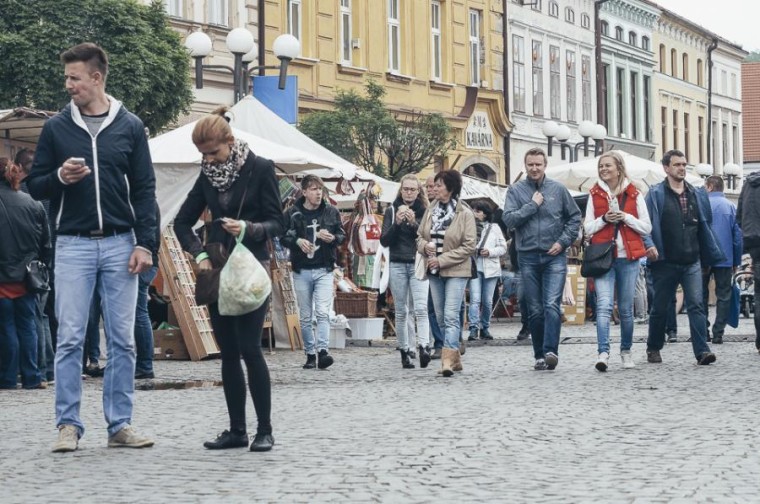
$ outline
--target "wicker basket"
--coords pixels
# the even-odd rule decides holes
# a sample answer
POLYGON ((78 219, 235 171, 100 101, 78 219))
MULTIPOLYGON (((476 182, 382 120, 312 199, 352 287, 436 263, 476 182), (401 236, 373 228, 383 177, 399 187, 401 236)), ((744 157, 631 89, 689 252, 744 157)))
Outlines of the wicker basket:
POLYGON ((344 315, 349 318, 355 317, 359 318, 376 317, 376 305, 378 297, 378 293, 369 291, 353 292, 346 293, 338 291, 335 296, 335 313, 344 315))

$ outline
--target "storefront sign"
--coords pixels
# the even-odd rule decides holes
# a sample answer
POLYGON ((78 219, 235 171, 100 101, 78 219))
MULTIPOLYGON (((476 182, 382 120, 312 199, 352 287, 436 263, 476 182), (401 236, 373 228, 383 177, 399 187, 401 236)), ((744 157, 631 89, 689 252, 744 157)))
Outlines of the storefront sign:
POLYGON ((493 150, 493 132, 486 112, 475 111, 472 116, 465 131, 466 141, 465 143, 467 148, 481 150, 493 150))

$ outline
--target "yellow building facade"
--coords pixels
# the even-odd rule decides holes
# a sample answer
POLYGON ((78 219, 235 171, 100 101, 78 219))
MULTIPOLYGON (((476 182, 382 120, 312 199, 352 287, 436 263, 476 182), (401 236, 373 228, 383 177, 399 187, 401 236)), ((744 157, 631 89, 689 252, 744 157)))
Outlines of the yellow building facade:
POLYGON ((300 115, 332 108, 336 91, 353 89, 361 93, 367 80, 372 79, 386 88, 385 104, 391 111, 399 113, 417 111, 442 114, 452 126, 458 145, 444 157, 423 171, 421 176, 443 169, 454 169, 498 182, 505 181, 504 137, 512 127, 505 112, 502 75, 504 48, 502 2, 476 0, 267 0, 265 10, 267 64, 276 64, 270 44, 280 33, 291 33, 301 41, 301 56, 290 63, 289 74, 298 76, 299 110, 300 115))
POLYGON ((654 125, 655 155, 657 160, 661 159, 664 152, 673 149, 681 150, 686 156, 688 162, 694 165, 707 162, 708 93, 707 86, 707 71, 708 51, 711 41, 705 32, 684 19, 667 11, 663 11, 653 32, 653 48, 656 59, 655 70, 653 76, 653 88, 655 92, 653 108, 654 125))

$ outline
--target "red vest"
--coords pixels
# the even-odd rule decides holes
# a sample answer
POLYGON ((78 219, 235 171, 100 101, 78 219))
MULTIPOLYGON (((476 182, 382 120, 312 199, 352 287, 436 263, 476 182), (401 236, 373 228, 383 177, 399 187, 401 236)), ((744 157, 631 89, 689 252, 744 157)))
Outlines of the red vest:
MULTIPOLYGON (((619 228, 619 233, 622 237, 626 254, 628 260, 635 260, 647 255, 642 237, 634 230, 622 222, 619 228)), ((617 198, 621 210, 638 218, 637 207, 637 197, 639 193, 635 186, 631 182, 617 198), (622 197, 625 192, 627 196, 624 209, 622 206, 622 197)), ((595 184, 590 191, 591 199, 595 218, 599 218, 609 211, 609 206, 608 193, 601 188, 598 184, 595 184)), ((592 236, 591 243, 605 243, 613 240, 615 225, 610 223, 592 236)))

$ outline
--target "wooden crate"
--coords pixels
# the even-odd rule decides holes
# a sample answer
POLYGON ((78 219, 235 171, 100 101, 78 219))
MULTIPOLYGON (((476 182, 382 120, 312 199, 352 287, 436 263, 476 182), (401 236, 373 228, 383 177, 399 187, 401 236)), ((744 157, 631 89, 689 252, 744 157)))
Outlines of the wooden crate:
POLYGON ((168 226, 162 234, 162 242, 159 252, 159 266, 163 275, 175 315, 191 360, 197 361, 205 358, 219 355, 219 350, 215 341, 208 312, 206 306, 198 306, 195 302, 195 276, 189 261, 181 248, 172 226, 168 226))
POLYGON ((341 314, 349 318, 371 318, 376 316, 376 308, 378 296, 377 292, 364 291, 347 293, 338 291, 335 296, 334 307, 336 314, 341 314))

